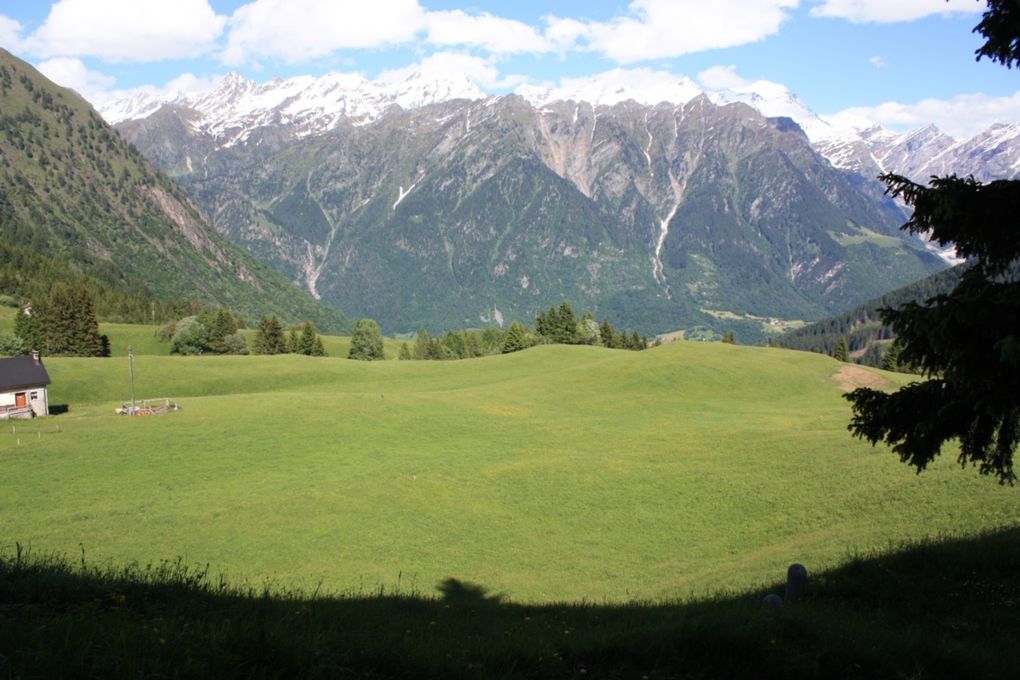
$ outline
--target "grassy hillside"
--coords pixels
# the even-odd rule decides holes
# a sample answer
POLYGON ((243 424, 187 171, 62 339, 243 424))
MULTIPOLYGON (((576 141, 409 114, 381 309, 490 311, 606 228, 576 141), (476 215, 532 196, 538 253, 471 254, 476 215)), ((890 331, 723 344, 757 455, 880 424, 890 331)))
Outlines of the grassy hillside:
POLYGON ((51 403, 69 405, 68 414, 0 430, 0 535, 7 546, 18 540, 35 550, 77 555, 83 546, 90 563, 112 565, 180 557, 237 581, 360 592, 392 587, 426 592, 450 577, 479 584, 519 602, 667 598, 768 583, 795 560, 815 571, 843 563, 849 554, 931 534, 962 534, 1014 524, 1020 512, 1017 492, 954 466, 952 453, 919 477, 888 453, 849 438, 843 389, 863 381, 900 380, 899 376, 842 365, 822 356, 775 349, 679 342, 637 354, 586 347, 546 346, 511 355, 457 362, 357 362, 299 357, 139 357, 135 363, 138 396, 172 396, 184 405, 181 413, 133 420, 112 413, 129 396, 126 366, 117 360, 49 359, 51 403))

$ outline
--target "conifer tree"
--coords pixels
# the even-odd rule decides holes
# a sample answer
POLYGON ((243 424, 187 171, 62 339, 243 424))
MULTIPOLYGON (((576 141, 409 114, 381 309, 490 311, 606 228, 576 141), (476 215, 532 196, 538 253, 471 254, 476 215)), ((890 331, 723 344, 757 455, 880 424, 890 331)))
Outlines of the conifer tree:
POLYGON ((426 360, 434 358, 432 355, 432 342, 428 332, 424 327, 418 330, 415 341, 414 354, 414 359, 419 360, 426 360))
POLYGON ((616 346, 617 338, 616 330, 608 319, 604 319, 600 327, 600 335, 603 346, 608 348, 612 348, 616 346))
POLYGON ((322 339, 320 335, 316 333, 311 356, 319 357, 323 357, 327 356, 327 355, 322 339))
POLYGON ((356 324, 348 355, 350 359, 365 360, 379 360, 384 359, 384 348, 381 330, 377 322, 372 319, 359 319, 356 324))
POLYGON ((403 342, 401 345, 398 356, 398 360, 411 360, 412 358, 411 352, 407 342, 403 342))
MULTIPOLYGON (((898 175, 882 175, 890 193, 914 208, 911 219, 902 227, 912 233, 922 233, 941 245, 953 243, 959 255, 973 262, 950 293, 936 296, 923 305, 911 303, 897 309, 881 309, 882 320, 895 331, 902 362, 921 371, 929 379, 910 384, 891 394, 862 387, 846 395, 854 412, 849 428, 854 435, 875 443, 884 440, 903 461, 923 471, 949 440, 959 440, 959 464, 977 466, 981 474, 993 474, 1003 483, 1014 483, 1013 459, 1020 437, 1020 232, 1017 228, 1017 216, 1020 212, 1020 180, 996 180, 984 185, 971 178, 933 177, 926 188, 898 175)), ((1010 67, 1020 62, 1020 11, 1015 0, 989 0, 981 22, 975 30, 987 40, 976 54, 1010 67)))
POLYGON ((524 350, 527 346, 526 332, 522 324, 514 320, 505 335, 501 350, 503 354, 524 350))
POLYGON ((849 362, 850 358, 850 354, 848 344, 845 336, 841 336, 837 347, 832 357, 838 361, 845 362, 849 362))
POLYGON ((14 333, 23 343, 28 351, 34 350, 45 351, 45 330, 42 323, 44 312, 42 304, 20 310, 15 318, 14 333))
POLYGON ((733 331, 727 331, 723 336, 721 342, 727 344, 736 344, 735 336, 733 331))
POLYGON ((40 316, 42 326, 44 330, 46 351, 51 354, 78 356, 102 356, 104 344, 100 335, 91 297, 83 284, 61 284, 57 283, 53 288, 40 316))
POLYGON ((283 331, 282 326, 276 316, 270 316, 262 315, 253 340, 252 349, 254 354, 273 355, 287 352, 287 343, 283 331))

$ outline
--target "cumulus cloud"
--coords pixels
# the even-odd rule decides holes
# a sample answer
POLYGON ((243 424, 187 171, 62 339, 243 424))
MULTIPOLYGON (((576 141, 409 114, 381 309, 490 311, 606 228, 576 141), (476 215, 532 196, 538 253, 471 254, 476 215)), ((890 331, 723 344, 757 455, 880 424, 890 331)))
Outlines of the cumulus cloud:
POLYGON ((886 68, 887 64, 882 56, 873 56, 869 58, 869 63, 871 63, 875 68, 879 69, 886 68))
POLYGON ((115 82, 115 78, 94 70, 89 70, 81 60, 74 58, 59 57, 44 61, 36 65, 37 69, 50 80, 61 86, 73 89, 86 99, 92 102, 98 94, 104 92, 113 86, 115 82))
POLYGON ((933 123, 948 134, 958 139, 969 138, 996 122, 1012 122, 1020 120, 1020 91, 1010 96, 997 97, 979 93, 959 95, 948 100, 927 99, 911 104, 888 102, 872 107, 853 107, 824 118, 838 124, 848 124, 861 128, 874 123, 894 129, 904 131, 933 123))
POLYGON ((230 19, 227 43, 222 55, 224 63, 236 65, 264 58, 274 58, 293 63, 326 56, 339 49, 383 47, 412 41, 426 25, 426 13, 416 0, 371 0, 362 3, 338 2, 331 0, 256 0, 238 8, 230 19))
POLYGON ((986 8, 985 3, 972 0, 952 0, 942 1, 922 0, 825 0, 823 3, 811 9, 812 16, 842 18, 858 23, 886 23, 916 20, 930 15, 959 13, 970 14, 982 12, 986 8))
POLYGON ((697 74, 697 80, 705 87, 711 90, 728 90, 740 88, 749 84, 747 80, 737 74, 735 65, 721 65, 709 68, 697 74))
POLYGON ((777 33, 781 25, 789 16, 789 11, 797 7, 800 0, 715 0, 711 3, 700 0, 633 0, 628 7, 629 13, 606 22, 588 22, 580 26, 554 17, 547 19, 550 30, 554 30, 565 40, 572 37, 587 47, 623 64, 652 59, 672 57, 711 49, 735 46, 755 42, 777 33))
POLYGON ((533 27, 520 21, 502 18, 486 13, 475 15, 468 14, 460 10, 430 12, 426 15, 427 37, 429 42, 442 46, 464 45, 478 47, 492 53, 538 53, 550 51, 552 44, 533 27))
POLYGON ((20 36, 23 28, 22 24, 18 21, 4 15, 0 15, 0 45, 10 50, 18 50, 21 40, 20 36))
POLYGON ((418 73, 428 77, 465 76, 486 90, 511 88, 525 81, 527 77, 518 75, 502 76, 492 58, 486 58, 454 52, 438 52, 406 67, 389 70, 380 74, 377 79, 382 82, 398 82, 418 73))
POLYGON ((52 6, 43 24, 24 41, 26 49, 41 56, 90 56, 112 61, 136 61, 141 62, 193 57, 210 51, 222 32, 227 18, 216 14, 206 0, 176 0, 170 3, 159 0, 61 0, 52 6))
POLYGON ((547 16, 543 18, 547 24, 543 36, 560 52, 565 52, 575 47, 580 40, 589 34, 589 26, 577 19, 547 16))

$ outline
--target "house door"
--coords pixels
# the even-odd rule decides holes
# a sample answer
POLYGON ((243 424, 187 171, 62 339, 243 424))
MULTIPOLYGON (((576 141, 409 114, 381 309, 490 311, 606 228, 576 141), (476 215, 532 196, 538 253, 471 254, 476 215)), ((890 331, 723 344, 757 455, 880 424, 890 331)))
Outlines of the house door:
POLYGON ((15 397, 16 401, 16 408, 23 408, 27 406, 26 393, 16 393, 15 397))

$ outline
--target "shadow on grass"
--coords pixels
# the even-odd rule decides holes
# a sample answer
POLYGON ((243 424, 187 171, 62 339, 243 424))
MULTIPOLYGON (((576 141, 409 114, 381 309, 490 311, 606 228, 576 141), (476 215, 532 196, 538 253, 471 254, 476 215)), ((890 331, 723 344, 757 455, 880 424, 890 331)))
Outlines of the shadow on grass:
POLYGON ((7 553, 0 560, 0 678, 25 676, 342 677, 636 677, 995 678, 1016 677, 1020 656, 1015 636, 1020 627, 1020 530, 1020 526, 972 538, 919 543, 888 554, 854 558, 841 568, 814 575, 804 602, 766 610, 760 604, 766 592, 782 592, 782 585, 695 601, 604 605, 571 603, 517 604, 488 594, 484 587, 450 578, 437 586, 440 597, 416 595, 323 596, 233 588, 179 562, 117 571, 97 570, 59 560, 7 553))

